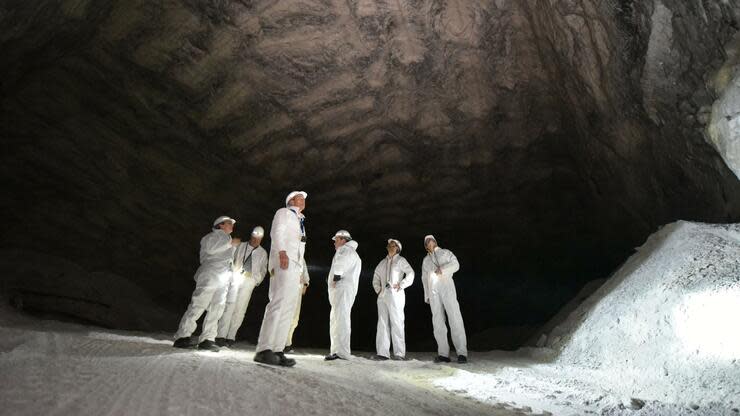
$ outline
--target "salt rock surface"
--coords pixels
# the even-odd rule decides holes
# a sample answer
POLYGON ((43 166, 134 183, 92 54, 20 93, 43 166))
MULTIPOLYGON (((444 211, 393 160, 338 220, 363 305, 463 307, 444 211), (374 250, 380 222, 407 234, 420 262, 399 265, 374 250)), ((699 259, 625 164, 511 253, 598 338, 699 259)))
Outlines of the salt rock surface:
POLYGON ((556 353, 555 364, 587 368, 602 383, 627 396, 668 402, 691 403, 736 403, 740 397, 740 333, 737 329, 737 320, 740 315, 740 224, 714 225, 680 221, 665 226, 651 237, 611 278, 554 330, 548 341, 556 353))

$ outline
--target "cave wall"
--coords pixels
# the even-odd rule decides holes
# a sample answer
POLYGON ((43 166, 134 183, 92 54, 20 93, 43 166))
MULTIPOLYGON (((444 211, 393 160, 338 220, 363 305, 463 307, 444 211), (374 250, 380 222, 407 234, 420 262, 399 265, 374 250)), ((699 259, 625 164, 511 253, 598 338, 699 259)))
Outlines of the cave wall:
MULTIPOLYGON (((287 192, 297 187, 308 191, 309 260, 320 274, 332 255, 329 238, 337 228, 349 228, 360 242, 368 268, 382 257, 385 237, 400 237, 414 266, 421 264, 421 236, 433 232, 462 259, 460 290, 464 311, 476 332, 508 322, 523 323, 519 309, 535 309, 543 321, 586 280, 604 276, 659 225, 678 218, 715 222, 740 220, 740 184, 707 140, 704 113, 722 93, 707 84, 709 75, 727 63, 726 46, 738 29, 738 2, 622 1, 402 1, 169 1, 153 2, 19 1, 0 4, 0 72, 0 135, 6 148, 0 157, 4 194, 0 207, 6 223, 0 248, 6 259, 31 258, 38 253, 68 260, 87 272, 103 271, 128 279, 169 310, 183 309, 192 286, 198 239, 221 213, 238 217, 237 232, 243 234, 258 222, 266 227, 287 192)), ((308 301, 319 309, 323 297, 308 301)))

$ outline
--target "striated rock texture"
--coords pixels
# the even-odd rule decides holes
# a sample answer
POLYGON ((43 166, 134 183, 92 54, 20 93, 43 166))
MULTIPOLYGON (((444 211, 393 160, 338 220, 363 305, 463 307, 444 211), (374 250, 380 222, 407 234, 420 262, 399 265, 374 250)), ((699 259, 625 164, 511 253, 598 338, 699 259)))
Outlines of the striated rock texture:
MULTIPOLYGON (((84 270, 122 276, 145 290, 155 302, 179 313, 187 302, 197 258, 197 243, 215 217, 224 213, 239 218, 238 232, 244 234, 257 222, 266 227, 288 191, 298 188, 308 191, 309 257, 316 284, 307 301, 308 323, 327 325, 321 281, 333 251, 329 238, 337 228, 349 228, 363 246, 361 254, 369 271, 383 255, 384 240, 391 236, 401 239, 414 266, 421 264, 423 234, 433 233, 462 260, 459 294, 471 334, 496 326, 544 321, 586 280, 603 276, 659 225, 679 218, 715 222, 740 220, 740 183, 706 139, 707 110, 722 95, 708 79, 728 61, 726 47, 738 29, 740 6, 737 1, 621 0, 547 0, 497 1, 428 0, 136 1, 33 1, 0 3, 0 116, 3 234, 0 252, 13 277, 13 259, 63 258, 84 270)), ((427 310, 423 308, 420 287, 409 293, 408 319, 417 319, 420 338, 432 338, 427 310)), ((370 328, 375 312, 369 287, 357 299, 370 328)), ((247 314, 261 315, 259 299, 247 314)), ((18 277, 4 288, 24 284, 18 277)))

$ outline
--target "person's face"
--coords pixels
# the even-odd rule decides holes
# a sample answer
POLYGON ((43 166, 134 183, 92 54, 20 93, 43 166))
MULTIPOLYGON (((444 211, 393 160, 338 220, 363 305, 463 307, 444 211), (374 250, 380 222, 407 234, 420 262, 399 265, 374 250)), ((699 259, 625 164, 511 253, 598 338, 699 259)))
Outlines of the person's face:
POLYGON ((345 244, 346 244, 347 240, 343 239, 345 238, 337 237, 334 241, 334 246, 336 250, 345 244))
POLYGON ((305 198, 300 194, 299 194, 295 196, 289 201, 289 205, 292 206, 299 208, 301 212, 302 211, 304 210, 306 205, 305 198))
POLYGON ((391 241, 392 242, 389 242, 386 248, 387 248, 388 254, 389 256, 393 256, 398 253, 398 246, 395 242, 391 241))
POLYGON ((431 253, 437 246, 437 245, 436 241, 432 239, 428 239, 425 244, 425 249, 426 247, 427 252, 431 253))
POLYGON ((222 230, 228 234, 230 234, 232 233, 234 228, 234 224, 230 221, 225 221, 219 225, 221 229, 222 230))
POLYGON ((256 248, 257 247, 260 245, 263 238, 264 237, 261 237, 251 236, 249 242, 249 243, 251 246, 256 248))

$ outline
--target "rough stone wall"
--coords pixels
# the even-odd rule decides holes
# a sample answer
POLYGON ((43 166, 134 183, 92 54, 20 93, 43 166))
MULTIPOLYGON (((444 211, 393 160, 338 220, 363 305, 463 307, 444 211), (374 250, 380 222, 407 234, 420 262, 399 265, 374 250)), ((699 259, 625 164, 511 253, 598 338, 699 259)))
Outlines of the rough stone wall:
POLYGON ((382 258, 384 237, 401 237, 415 266, 422 255, 420 237, 432 231, 463 260, 470 295, 466 313, 482 317, 476 330, 505 319, 528 298, 518 283, 539 275, 546 292, 603 274, 658 225, 677 218, 723 221, 740 219, 740 185, 704 138, 698 110, 714 101, 716 93, 706 89, 704 75, 723 64, 723 45, 737 29, 738 4, 729 2, 629 1, 294 0, 188 1, 65 1, 6 2, 0 8, 0 136, 5 144, 0 163, 4 191, 0 211, 6 221, 0 250, 23 249, 65 258, 88 270, 118 274, 146 289, 158 303, 184 306, 197 256, 197 242, 214 216, 227 213, 240 219, 236 230, 242 233, 257 222, 267 226, 287 191, 299 187, 309 191, 309 255, 316 265, 328 264, 332 249, 321 240, 339 228, 350 228, 363 244, 366 265, 382 258), (498 309, 483 299, 496 296, 498 309))

